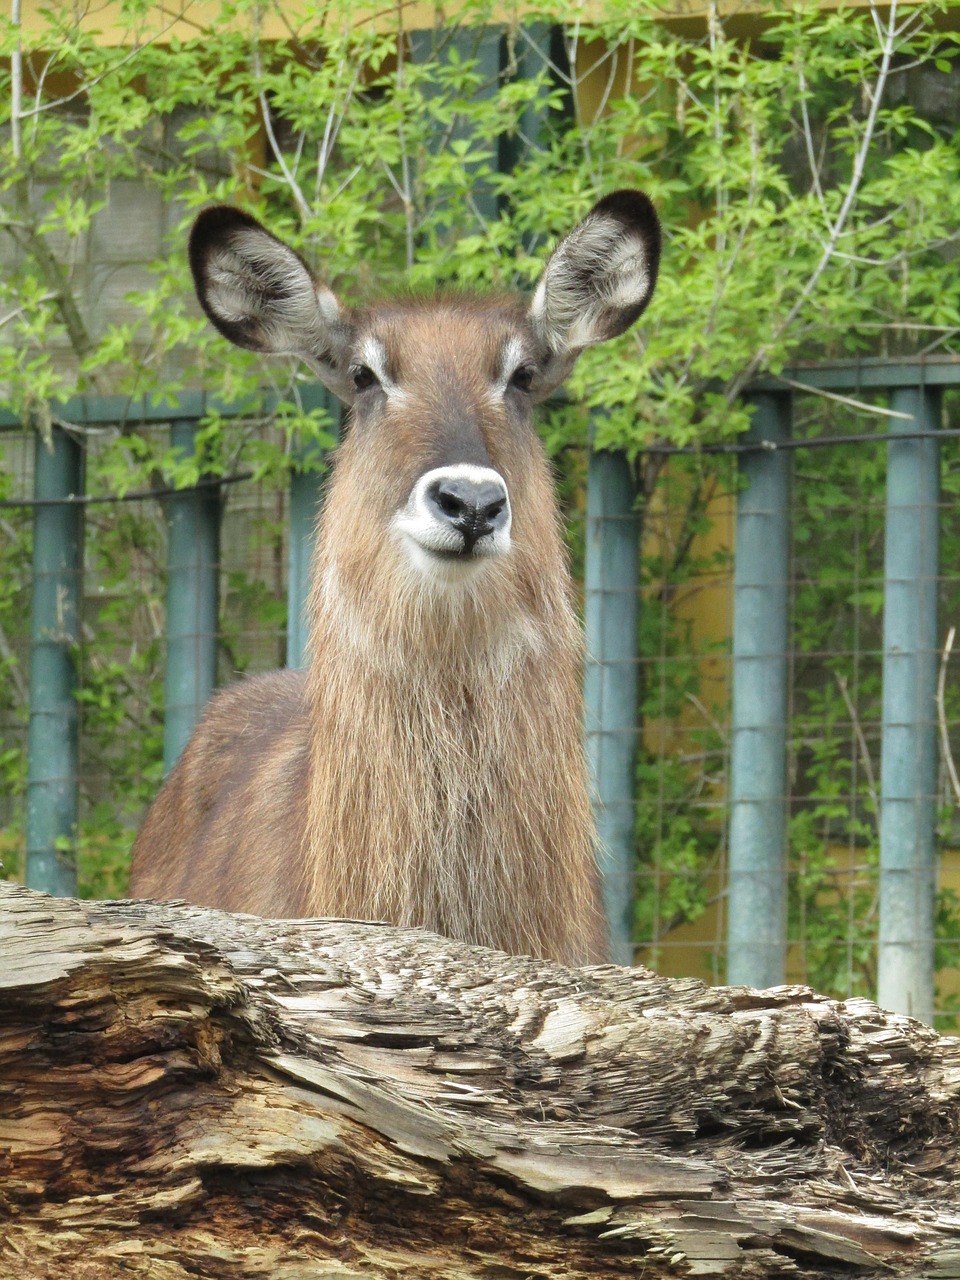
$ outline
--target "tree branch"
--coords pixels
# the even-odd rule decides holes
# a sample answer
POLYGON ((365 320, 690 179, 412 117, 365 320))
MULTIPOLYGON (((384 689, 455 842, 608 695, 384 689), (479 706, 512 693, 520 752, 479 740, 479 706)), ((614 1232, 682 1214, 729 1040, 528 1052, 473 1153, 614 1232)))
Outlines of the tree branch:
POLYGON ((955 802, 960 804, 960 778, 953 758, 949 736, 949 726, 945 703, 946 678, 948 665, 957 628, 950 627, 940 660, 936 696, 936 701, 943 762, 949 779, 955 802))
POLYGON ((11 25, 18 33, 11 53, 11 100, 10 125, 12 152, 15 164, 19 165, 22 160, 22 136, 21 131, 23 107, 23 56, 21 36, 21 0, 11 0, 11 25))
MULTIPOLYGON (((92 351, 93 343, 70 286, 66 269, 57 259, 43 234, 37 231, 31 221, 23 218, 17 220, 9 219, 5 221, 5 228, 23 251, 32 258, 56 306, 68 336, 74 354, 81 360, 92 351)), ((99 385, 101 379, 96 371, 93 376, 94 385, 99 385)))
POLYGON ((881 44, 881 58, 876 83, 870 96, 870 104, 860 144, 854 155, 850 180, 838 213, 832 225, 827 220, 829 235, 818 262, 790 309, 777 325, 771 338, 761 345, 744 368, 731 383, 727 393, 727 403, 732 404, 763 365, 769 352, 789 329, 812 295, 821 277, 831 260, 859 192, 898 38, 905 28, 896 29, 897 0, 891 0, 887 26, 882 26, 874 2, 870 7, 881 44))

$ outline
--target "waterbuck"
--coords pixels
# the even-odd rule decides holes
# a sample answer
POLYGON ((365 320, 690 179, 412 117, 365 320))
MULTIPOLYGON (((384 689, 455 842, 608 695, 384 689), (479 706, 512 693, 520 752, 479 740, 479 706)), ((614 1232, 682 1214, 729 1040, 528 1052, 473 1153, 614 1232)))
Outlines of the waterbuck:
POLYGON ((281 671, 245 680, 217 694, 148 814, 134 850, 131 892, 270 916, 335 915, 426 927, 463 941, 570 963, 604 959, 606 949, 581 740, 581 642, 549 465, 532 424, 533 407, 560 384, 583 349, 619 335, 638 318, 652 295, 659 257, 659 227, 649 199, 634 190, 608 194, 553 251, 529 303, 502 296, 446 296, 395 300, 351 310, 314 278, 299 255, 241 210, 220 206, 202 212, 191 234, 190 259, 200 301, 211 322, 232 342, 264 353, 296 353, 349 408, 349 425, 338 452, 319 521, 310 604, 309 670, 281 671))

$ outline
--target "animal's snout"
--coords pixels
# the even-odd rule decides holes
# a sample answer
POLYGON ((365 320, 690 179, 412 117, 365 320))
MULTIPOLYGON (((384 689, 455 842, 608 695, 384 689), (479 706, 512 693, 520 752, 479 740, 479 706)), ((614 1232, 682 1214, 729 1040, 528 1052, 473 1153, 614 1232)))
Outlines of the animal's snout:
POLYGON ((449 576, 443 565, 449 566, 449 573, 462 574, 469 565, 477 566, 510 551, 511 507, 506 481, 494 468, 463 463, 429 470, 418 479, 404 508, 396 514, 395 524, 415 565, 424 573, 445 580, 449 576))
POLYGON ((496 473, 491 472, 475 477, 455 473, 440 476, 427 485, 425 499, 436 520, 448 522, 461 537, 463 553, 470 554, 479 540, 504 528, 509 520, 509 503, 505 484, 496 473))

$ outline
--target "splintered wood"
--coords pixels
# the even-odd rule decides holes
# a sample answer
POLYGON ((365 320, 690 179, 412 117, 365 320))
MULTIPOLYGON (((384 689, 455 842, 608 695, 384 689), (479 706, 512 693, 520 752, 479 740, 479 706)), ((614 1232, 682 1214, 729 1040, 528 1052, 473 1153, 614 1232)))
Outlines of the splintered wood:
POLYGON ((423 932, 353 922, 260 920, 178 905, 60 901, 2 883, 0 903, 0 1280, 226 1277, 326 1280, 577 1280, 581 1277, 960 1277, 960 1043, 861 1000, 834 1003, 803 988, 715 988, 610 966, 572 970, 452 943, 423 932))

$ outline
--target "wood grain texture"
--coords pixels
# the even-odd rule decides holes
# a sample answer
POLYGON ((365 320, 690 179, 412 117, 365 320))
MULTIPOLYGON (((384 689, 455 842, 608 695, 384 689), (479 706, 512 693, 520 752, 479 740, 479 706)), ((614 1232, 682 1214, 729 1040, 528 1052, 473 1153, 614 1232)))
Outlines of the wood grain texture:
POLYGON ((581 1277, 960 1277, 960 1043, 859 999, 836 1004, 803 988, 716 988, 608 966, 574 970, 456 944, 420 931, 344 921, 270 921, 177 905, 59 901, 5 883, 0 886, 0 1278, 129 1277, 419 1278, 432 1280, 577 1280, 581 1277))

